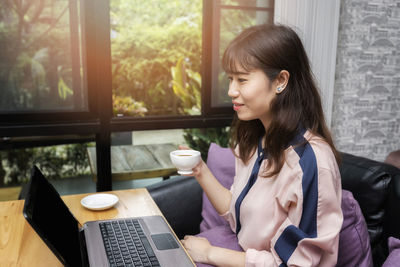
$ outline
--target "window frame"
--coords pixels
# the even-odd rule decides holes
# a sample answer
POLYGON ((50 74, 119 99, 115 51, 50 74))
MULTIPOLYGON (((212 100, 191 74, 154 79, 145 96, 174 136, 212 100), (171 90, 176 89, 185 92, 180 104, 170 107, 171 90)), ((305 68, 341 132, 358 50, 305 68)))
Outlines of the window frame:
MULTIPOLYGON (((219 26, 218 8, 213 0, 203 0, 202 53, 201 115, 164 116, 128 117, 114 117, 112 113, 111 52, 110 27, 110 0, 80 0, 82 19, 82 36, 83 40, 82 50, 84 78, 87 88, 88 111, 82 112, 34 112, 0 114, 0 149, 7 149, 4 143, 15 137, 41 136, 46 143, 45 137, 58 136, 60 144, 70 141, 75 141, 63 136, 70 135, 95 135, 97 160, 97 191, 103 191, 112 190, 111 167, 111 132, 168 129, 222 127, 230 125, 233 117, 233 109, 228 107, 211 107, 211 100, 213 69, 214 60, 211 51, 216 44, 213 30, 217 17, 219 26)), ((53 138, 52 144, 58 143, 53 138)))

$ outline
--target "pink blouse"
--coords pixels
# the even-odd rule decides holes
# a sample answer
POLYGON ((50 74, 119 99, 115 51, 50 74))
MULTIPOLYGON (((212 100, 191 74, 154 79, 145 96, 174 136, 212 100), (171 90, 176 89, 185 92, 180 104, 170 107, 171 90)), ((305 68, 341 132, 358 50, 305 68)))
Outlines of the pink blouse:
MULTIPOLYGON (((307 142, 303 145, 288 147, 285 151, 285 162, 279 174, 268 178, 260 176, 268 159, 264 159, 261 165, 259 174, 254 184, 243 199, 240 208, 240 221, 241 227, 237 235, 240 245, 246 253, 246 266, 336 266, 338 251, 338 239, 343 219, 341 208, 341 180, 339 170, 333 153, 328 144, 319 138, 306 131, 303 136, 307 142)), ((229 211, 222 215, 229 223, 232 230, 236 232, 236 223, 235 204, 237 200, 247 183, 257 157, 255 152, 248 164, 244 164, 240 159, 236 157, 236 174, 231 188, 232 198, 229 211)))

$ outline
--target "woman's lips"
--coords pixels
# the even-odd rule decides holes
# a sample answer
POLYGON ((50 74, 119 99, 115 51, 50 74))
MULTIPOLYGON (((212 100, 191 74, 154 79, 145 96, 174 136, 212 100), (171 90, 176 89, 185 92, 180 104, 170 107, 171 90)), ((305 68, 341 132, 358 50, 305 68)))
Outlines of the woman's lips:
POLYGON ((238 110, 243 106, 245 105, 243 104, 241 104, 236 102, 232 102, 233 104, 233 108, 236 112, 238 110))

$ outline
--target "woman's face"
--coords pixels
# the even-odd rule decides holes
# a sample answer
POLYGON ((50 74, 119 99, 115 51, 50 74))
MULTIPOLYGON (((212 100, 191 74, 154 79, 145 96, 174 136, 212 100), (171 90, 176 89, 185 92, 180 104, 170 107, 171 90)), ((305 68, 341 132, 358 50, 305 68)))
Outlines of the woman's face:
POLYGON ((237 113, 238 119, 246 121, 256 119, 260 119, 265 128, 269 125, 270 119, 270 103, 276 96, 276 82, 271 82, 264 72, 258 69, 248 72, 242 68, 238 68, 238 73, 228 74, 228 76, 230 81, 228 95, 232 98, 233 108, 237 113))

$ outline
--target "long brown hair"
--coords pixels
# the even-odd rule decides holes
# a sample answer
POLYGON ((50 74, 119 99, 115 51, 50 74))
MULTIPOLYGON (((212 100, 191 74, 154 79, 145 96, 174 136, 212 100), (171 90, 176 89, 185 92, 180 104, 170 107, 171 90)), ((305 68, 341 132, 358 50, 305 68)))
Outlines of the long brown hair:
POLYGON ((231 130, 231 148, 239 146, 240 155, 238 155, 244 162, 248 161, 255 150, 260 139, 265 133, 266 137, 264 145, 267 150, 269 159, 266 176, 270 177, 280 172, 284 162, 284 151, 295 136, 300 126, 323 138, 330 146, 338 162, 340 157, 333 143, 332 138, 325 121, 319 92, 315 82, 305 50, 299 37, 291 28, 281 25, 265 25, 252 26, 246 29, 235 38, 227 47, 222 58, 222 65, 226 73, 236 73, 238 66, 247 71, 258 69, 262 70, 272 83, 283 69, 290 73, 288 83, 282 93, 276 95, 270 106, 272 119, 266 132, 264 127, 260 120, 242 121, 235 116, 231 130))

